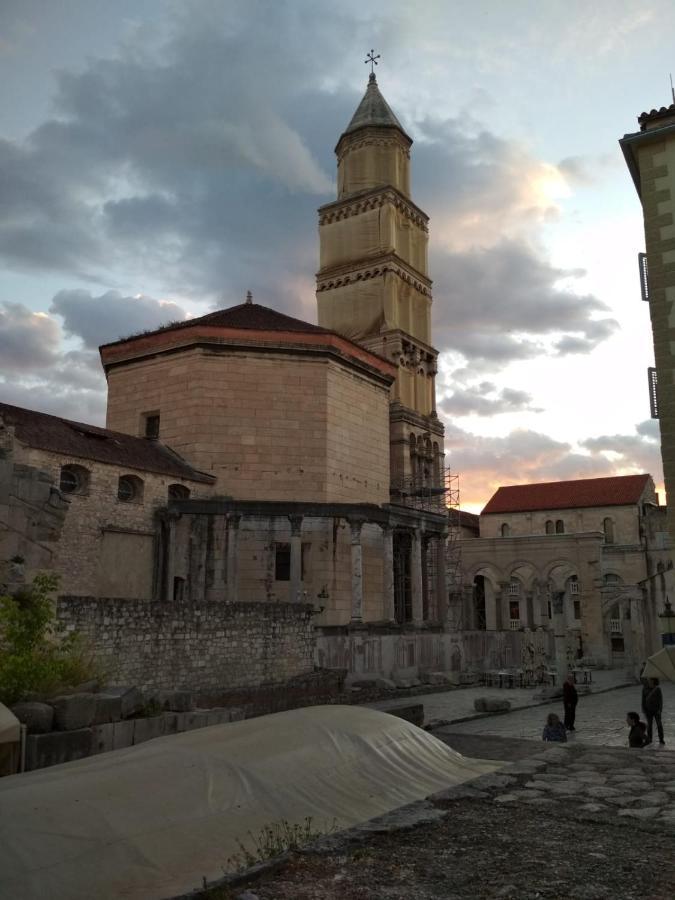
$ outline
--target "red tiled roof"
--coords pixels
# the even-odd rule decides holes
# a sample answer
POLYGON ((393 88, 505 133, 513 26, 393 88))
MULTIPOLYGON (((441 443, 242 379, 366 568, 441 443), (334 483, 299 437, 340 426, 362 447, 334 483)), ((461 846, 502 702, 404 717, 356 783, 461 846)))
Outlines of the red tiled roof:
POLYGON ((479 515, 463 510, 458 510, 458 522, 461 527, 469 528, 478 531, 479 527, 479 515))
POLYGON ((620 476, 500 487, 483 509, 482 514, 505 513, 601 506, 630 505, 638 502, 651 476, 647 474, 620 476))
POLYGON ((201 325, 252 330, 331 334, 329 330, 303 321, 256 303, 245 303, 225 309, 217 310, 203 316, 169 324, 154 330, 134 335, 101 346, 105 347, 130 341, 137 337, 146 337, 153 334, 201 325))
POLYGON ((133 436, 86 424, 72 421, 35 411, 0 403, 0 416, 6 425, 13 427, 17 439, 30 447, 63 455, 115 465, 122 468, 131 468, 209 483, 213 482, 214 478, 193 468, 179 455, 158 441, 133 436))

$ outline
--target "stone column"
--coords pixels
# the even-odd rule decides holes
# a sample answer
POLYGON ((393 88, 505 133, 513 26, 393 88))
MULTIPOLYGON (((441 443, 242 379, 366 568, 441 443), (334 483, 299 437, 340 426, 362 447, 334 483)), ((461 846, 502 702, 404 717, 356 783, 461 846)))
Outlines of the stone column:
POLYGON ((238 578, 238 538, 241 515, 236 513, 232 513, 227 515, 227 602, 234 602, 237 600, 238 578))
POLYGON ((497 605, 500 601, 500 597, 496 594, 490 581, 486 577, 484 580, 485 602, 485 609, 486 631, 493 631, 497 630, 497 624, 498 620, 497 611, 497 605))
POLYGON ((207 590, 207 600, 216 601, 223 601, 225 582, 227 533, 227 519, 225 515, 218 515, 213 518, 211 556, 209 563, 207 590))
POLYGON ((552 614, 554 634, 555 658, 555 666, 557 674, 557 680, 556 687, 561 687, 568 673, 567 648, 567 631, 565 613, 565 591, 552 591, 552 614))
POLYGON ((364 523, 362 519, 348 519, 351 531, 351 585, 352 601, 351 622, 358 623, 363 622, 363 582, 362 559, 361 530, 364 523))
POLYGON ((540 586, 535 584, 532 593, 532 627, 535 628, 541 627, 542 623, 542 595, 540 586))
MULTIPOLYGON (((446 535, 440 535, 437 540, 437 572, 436 595, 436 617, 439 622, 445 622, 448 614, 449 594, 448 574, 446 568, 446 535)), ((452 587, 459 587, 461 583, 457 583, 452 587)))
POLYGON ((173 602, 174 594, 174 581, 176 565, 176 524, 181 515, 169 511, 167 518, 167 537, 165 567, 165 600, 168 602, 173 602))
POLYGON ((499 593, 495 600, 496 610, 496 630, 509 630, 510 626, 509 622, 510 620, 508 587, 509 583, 502 581, 498 583, 499 587, 499 593))
POLYGON ((422 623, 423 619, 423 596, 422 573, 422 534, 420 528, 415 528, 412 533, 411 552, 411 586, 412 618, 413 624, 418 625, 422 623))
POLYGON ((383 546, 383 620, 390 622, 395 622, 395 600, 394 577, 393 546, 393 530, 390 524, 381 525, 382 530, 383 546))
POLYGON ((300 602, 302 599, 302 523, 303 519, 302 515, 288 515, 291 526, 290 557, 290 602, 300 602))

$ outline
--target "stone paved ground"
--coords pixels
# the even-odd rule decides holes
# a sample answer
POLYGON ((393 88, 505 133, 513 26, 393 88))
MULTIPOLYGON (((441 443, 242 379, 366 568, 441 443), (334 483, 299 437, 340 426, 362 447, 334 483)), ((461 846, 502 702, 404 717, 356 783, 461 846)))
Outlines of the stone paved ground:
MULTIPOLYGON (((423 702, 425 709, 425 722, 432 722, 438 720, 454 721, 458 719, 481 717, 474 709, 474 700, 480 697, 488 696, 508 700, 514 709, 526 708, 542 703, 535 697, 539 689, 504 689, 480 687, 472 687, 458 688, 448 691, 411 697, 377 701, 366 705, 382 710, 411 703, 423 702)), ((627 678, 624 670, 601 670, 593 673, 592 689, 597 692, 614 688, 627 683, 627 678)), ((673 708, 675 716, 675 703, 673 708)))
MULTIPOLYGON (((652 753, 626 749, 601 749, 580 745, 542 749, 540 744, 529 745, 540 752, 522 759, 526 746, 519 740, 521 758, 498 772, 449 790, 376 821, 328 839, 311 853, 296 854, 274 871, 240 885, 209 893, 209 900, 453 900, 664 900, 674 897, 675 855, 672 850, 675 833, 675 752, 652 753)), ((475 736, 485 747, 484 756, 492 756, 491 741, 502 746, 505 739, 475 736)))
MULTIPOLYGON (((625 723, 626 713, 630 710, 640 712, 641 689, 638 685, 581 697, 577 709, 576 734, 569 738, 574 741, 612 747, 626 746, 628 729, 625 723)), ((543 728, 548 712, 555 712, 562 718, 562 703, 558 701, 549 705, 533 707, 502 715, 495 715, 451 726, 451 731, 460 734, 481 734, 540 741, 543 728)), ((671 742, 675 749, 675 684, 662 684, 664 699, 664 723, 666 746, 671 742)), ((424 697, 425 715, 428 719, 428 698, 424 697)), ((498 696, 498 693, 485 691, 483 695, 498 696)), ((659 749, 656 742, 648 750, 659 749)))

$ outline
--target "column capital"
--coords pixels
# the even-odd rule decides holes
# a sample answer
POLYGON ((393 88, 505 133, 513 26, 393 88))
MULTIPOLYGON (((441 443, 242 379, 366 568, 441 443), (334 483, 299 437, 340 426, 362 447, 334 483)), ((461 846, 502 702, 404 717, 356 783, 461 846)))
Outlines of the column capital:
POLYGON ((291 536, 297 536, 301 534, 302 525, 303 519, 303 515, 299 514, 292 514, 287 517, 289 520, 291 527, 291 536))
POLYGON ((352 516, 346 518, 351 530, 351 534, 352 542, 360 541, 362 527, 366 523, 367 519, 363 517, 351 517, 352 516))
POLYGON ((242 516, 240 513, 227 513, 227 522, 228 528, 238 529, 239 527, 242 516))

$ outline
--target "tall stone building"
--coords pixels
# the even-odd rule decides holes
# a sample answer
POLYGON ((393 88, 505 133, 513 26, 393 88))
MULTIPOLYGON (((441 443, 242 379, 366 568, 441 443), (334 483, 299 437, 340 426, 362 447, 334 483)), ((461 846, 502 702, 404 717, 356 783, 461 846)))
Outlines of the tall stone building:
MULTIPOLYGON (((430 341, 431 284, 427 272, 427 216, 410 200, 410 150, 412 143, 371 77, 364 98, 338 143, 338 199, 320 209, 320 267, 317 279, 318 326, 292 318, 252 301, 100 347, 108 385, 107 428, 102 429, 5 407, 6 424, 17 429, 17 456, 47 469, 71 499, 62 537, 65 587, 70 596, 154 601, 152 616, 161 615, 161 604, 193 608, 199 620, 203 604, 288 604, 311 608, 317 636, 317 663, 357 674, 406 678, 450 667, 445 556, 447 521, 444 498, 443 429, 435 410, 436 353, 430 341)), ((100 613, 95 600, 72 605, 91 617, 100 613)), ((99 619, 79 623, 91 636, 99 619)), ((110 632, 112 613, 99 615, 110 632)))
MULTIPOLYGON (((652 415, 660 420, 661 447, 667 498, 675 497, 675 202, 675 102, 669 106, 643 113, 638 117, 639 131, 625 135, 620 143, 643 208, 646 255, 641 254, 642 296, 649 302, 655 357, 655 379, 650 371, 650 390, 652 394, 652 415)), ((675 503, 669 502, 669 532, 675 542, 675 503)))

